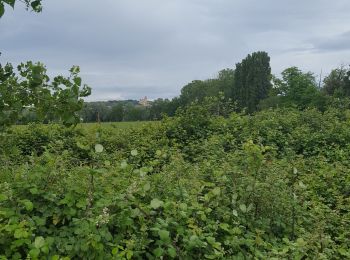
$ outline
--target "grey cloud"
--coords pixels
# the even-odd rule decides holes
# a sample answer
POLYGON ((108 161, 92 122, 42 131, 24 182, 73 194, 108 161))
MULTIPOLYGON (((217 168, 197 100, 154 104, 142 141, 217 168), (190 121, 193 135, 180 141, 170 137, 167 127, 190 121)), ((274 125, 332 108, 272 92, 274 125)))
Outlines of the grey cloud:
POLYGON ((290 52, 291 53, 320 53, 339 52, 350 51, 350 31, 338 34, 325 37, 319 37, 310 39, 303 44, 303 45, 298 47, 286 49, 286 51, 290 52))
POLYGON ((332 51, 330 52, 337 51, 349 51, 350 49, 350 31, 348 31, 334 36, 325 38, 326 39, 321 39, 317 42, 316 42, 314 46, 315 50, 320 51, 332 51))
POLYGON ((0 49, 3 53, 1 60, 17 63, 24 60, 40 60, 46 64, 51 74, 64 72, 73 64, 81 65, 83 78, 95 89, 92 98, 113 95, 123 97, 140 96, 143 87, 149 95, 165 97, 178 95, 181 87, 191 80, 212 77, 220 69, 232 67, 249 53, 258 50, 267 50, 272 58, 273 71, 279 71, 291 61, 298 62, 308 70, 319 71, 320 67, 318 60, 322 57, 327 67, 336 66, 335 61, 338 55, 330 56, 324 53, 336 51, 348 56, 349 34, 341 34, 350 22, 347 10, 350 10, 350 0, 341 0, 330 2, 326 0, 287 0, 283 1, 277 0, 153 0, 146 1, 130 0, 108 0, 94 1, 80 0, 70 1, 66 0, 56 1, 45 0, 43 14, 26 13, 19 5, 13 13, 10 9, 0 21, 0 49), (115 88, 104 86, 120 86, 115 88))
POLYGON ((172 92, 161 86, 142 86, 144 87, 136 86, 110 86, 108 87, 99 87, 98 91, 94 97, 87 98, 87 100, 97 100, 101 101, 108 100, 133 99, 139 99, 145 96, 149 99, 152 100, 159 98, 160 96, 164 98, 170 98, 178 94, 174 91, 172 92))

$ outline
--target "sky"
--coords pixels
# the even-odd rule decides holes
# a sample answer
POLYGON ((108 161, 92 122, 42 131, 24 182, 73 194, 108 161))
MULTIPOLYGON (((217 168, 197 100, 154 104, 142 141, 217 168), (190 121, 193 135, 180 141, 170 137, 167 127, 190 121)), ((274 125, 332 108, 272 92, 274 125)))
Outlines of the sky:
POLYGON ((0 63, 10 62, 16 64, 29 60, 43 62, 47 67, 49 75, 68 75, 69 68, 73 65, 80 65, 83 82, 92 87, 92 94, 87 100, 139 99, 146 95, 149 99, 170 98, 179 95, 182 87, 193 80, 214 78, 221 69, 232 68, 252 51, 266 51, 270 54, 272 72, 277 76, 286 68, 296 66, 305 71, 312 71, 317 77, 327 75, 331 69, 350 63, 350 0, 344 0, 191 0, 59 0, 43 0, 43 13, 37 14, 26 10, 18 0, 14 10, 7 8, 5 14, 0 20, 0 63))

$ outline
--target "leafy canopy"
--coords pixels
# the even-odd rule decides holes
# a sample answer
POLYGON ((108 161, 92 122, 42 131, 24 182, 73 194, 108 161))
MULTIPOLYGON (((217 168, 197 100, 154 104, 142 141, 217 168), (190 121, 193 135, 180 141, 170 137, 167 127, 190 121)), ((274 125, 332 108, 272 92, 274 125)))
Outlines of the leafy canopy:
POLYGON ((269 92, 271 88, 271 75, 270 58, 266 52, 260 52, 262 51, 250 54, 244 59, 240 63, 236 64, 236 68, 234 76, 233 94, 233 98, 237 101, 239 107, 246 108, 249 113, 256 111, 258 105, 261 100, 267 98, 269 92))
MULTIPOLYGON (((83 106, 83 97, 90 95, 91 90, 87 85, 83 85, 81 78, 77 75, 80 71, 79 66, 73 66, 70 70, 70 77, 57 76, 51 81, 47 73, 46 67, 41 63, 34 63, 30 61, 29 62, 20 64, 17 68, 17 73, 13 66, 8 63, 4 66, 0 63, 0 131, 6 127, 15 123, 21 118, 25 111, 34 111, 38 119, 43 120, 59 120, 68 126, 78 123, 80 119, 77 113, 83 106)), ((24 0, 22 1, 26 6, 27 10, 38 12, 42 11, 41 0, 24 0)), ((0 0, 0 19, 5 11, 5 4, 14 8, 16 0, 0 0)))
POLYGON ((84 84, 78 74, 80 70, 78 66, 72 66, 69 77, 57 76, 50 80, 44 64, 28 62, 20 64, 17 68, 17 73, 11 64, 7 64, 3 67, 0 63, 0 129, 13 124, 20 119, 25 110, 35 111, 38 119, 43 120, 58 119, 68 126, 79 122, 79 117, 77 113, 83 107, 83 101, 82 97, 88 96, 91 92, 90 88, 84 84))

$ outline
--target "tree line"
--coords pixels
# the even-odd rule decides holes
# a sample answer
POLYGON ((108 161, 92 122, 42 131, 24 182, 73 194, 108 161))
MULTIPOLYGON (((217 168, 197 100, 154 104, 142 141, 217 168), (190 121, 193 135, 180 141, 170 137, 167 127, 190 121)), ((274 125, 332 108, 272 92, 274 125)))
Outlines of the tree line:
MULTIPOLYGON (((253 113, 260 110, 279 107, 295 107, 301 109, 315 107, 322 111, 332 105, 345 105, 349 103, 347 99, 350 95, 350 68, 342 66, 333 70, 321 81, 316 79, 316 75, 310 72, 304 72, 296 67, 286 68, 279 78, 271 74, 270 59, 269 54, 260 50, 249 55, 236 65, 234 69, 229 68, 221 70, 215 78, 204 80, 194 80, 183 87, 179 96, 169 99, 159 98, 150 102, 147 106, 142 105, 136 100, 127 100, 96 102, 86 102, 79 114, 82 122, 94 122, 98 121, 105 122, 138 121, 160 120, 165 116, 174 116, 178 109, 186 107, 194 102, 203 102, 206 98, 218 97, 223 98, 234 106, 234 110, 247 113, 253 113)), ((25 123, 36 121, 36 114, 26 109, 18 123, 25 123)), ((47 121, 54 120, 54 118, 47 118, 47 121)))
POLYGON ((96 121, 96 115, 99 114, 101 121, 126 121, 149 120, 160 120, 164 115, 173 116, 178 108, 185 107, 194 102, 202 102, 209 97, 223 97, 234 104, 235 110, 251 113, 264 109, 280 107, 296 107, 300 109, 304 109, 310 107, 315 107, 322 111, 328 106, 340 103, 347 104, 347 99, 350 95, 350 69, 344 66, 332 70, 329 75, 324 78, 322 82, 316 79, 316 75, 310 72, 304 72, 296 67, 287 68, 282 72, 280 78, 271 74, 270 59, 268 53, 260 51, 250 54, 240 62, 236 64, 235 69, 227 69, 221 70, 215 78, 204 80, 195 80, 182 87, 180 95, 172 99, 162 99, 160 98, 150 102, 150 106, 145 107, 138 104, 137 100, 131 101, 95 102, 86 103, 81 114, 84 121, 91 122, 96 121))

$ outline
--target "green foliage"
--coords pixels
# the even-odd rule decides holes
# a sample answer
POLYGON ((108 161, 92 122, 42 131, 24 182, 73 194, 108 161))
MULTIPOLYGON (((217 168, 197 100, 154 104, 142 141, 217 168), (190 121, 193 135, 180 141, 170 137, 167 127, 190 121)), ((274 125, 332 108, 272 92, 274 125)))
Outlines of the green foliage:
POLYGON ((150 102, 151 106, 144 106, 140 105, 138 101, 134 100, 109 101, 103 102, 86 102, 83 108, 79 114, 84 122, 97 122, 99 118, 100 122, 113 122, 130 121, 128 122, 137 121, 144 121, 157 120, 161 119, 163 113, 170 115, 174 115, 175 111, 177 107, 173 109, 169 106, 173 103, 167 100, 158 99, 150 102))
POLYGON ((296 67, 291 67, 286 69, 281 73, 283 78, 273 78, 273 88, 271 89, 269 98, 261 101, 259 105, 261 109, 265 109, 271 107, 296 107, 300 109, 304 109, 312 107, 315 107, 321 110, 325 109, 329 103, 329 98, 324 95, 318 88, 314 75, 310 72, 305 73, 296 67))
POLYGON ((350 191, 350 159, 349 110, 330 109, 322 113, 316 110, 279 109, 259 112, 252 116, 232 113, 225 118, 215 113, 218 100, 211 101, 192 105, 173 118, 167 118, 161 123, 118 129, 114 124, 90 125, 69 129, 55 125, 34 125, 30 127, 15 127, 2 134, 0 145, 7 149, 0 156, 0 257, 4 258, 95 259, 152 259, 156 258, 179 259, 225 259, 229 258, 294 259, 345 259, 349 257, 350 191))
MULTIPOLYGON (((223 70, 215 80, 195 81, 184 87, 181 96, 169 102, 160 99, 156 103, 159 109, 171 114, 181 105, 174 118, 166 118, 160 123, 125 129, 112 124, 93 124, 67 129, 57 125, 30 125, 26 127, 10 127, 0 133, 0 259, 278 259, 346 259, 350 257, 350 161, 349 106, 347 100, 332 99, 333 105, 321 112, 308 106, 322 103, 312 75, 291 67, 284 71, 281 80, 275 80, 275 88, 271 90, 269 58, 266 52, 258 52, 251 55, 238 64, 236 70, 223 70), (303 108, 304 112, 293 108, 260 111, 251 116, 232 112, 236 107, 229 97, 234 96, 240 109, 246 107, 248 112, 255 112, 258 104, 270 92, 274 103, 303 108)), ((0 69, 0 126, 4 128, 20 120, 24 113, 33 113, 39 119, 48 121, 59 119, 67 125, 76 124, 79 118, 77 113, 83 105, 81 98, 89 94, 90 89, 82 84, 78 67, 73 67, 68 78, 57 76, 51 82, 43 65, 30 63, 18 66, 18 74, 9 63, 0 69)), ((120 120, 158 119, 162 116, 159 111, 135 106, 104 107, 97 104, 85 113, 96 121, 120 120)), ((36 11, 41 11, 41 1, 25 0, 26 5, 36 11)), ((340 89, 346 94, 349 78, 348 73, 342 83, 342 87, 328 85, 327 89, 340 89)), ((4 12, 4 3, 14 7, 15 0, 0 0, 0 18, 4 12)))
POLYGON ((28 62, 20 64, 17 68, 18 74, 11 64, 6 64, 3 68, 0 64, 0 130, 15 123, 20 119, 24 111, 35 111, 36 118, 40 120, 51 120, 58 119, 68 126, 76 124, 81 120, 77 112, 83 107, 83 101, 82 97, 87 97, 90 93, 90 88, 86 85, 82 85, 81 79, 78 75, 80 68, 75 66, 71 68, 69 77, 57 76, 51 81, 47 74, 44 64, 28 62))
POLYGON ((221 95, 221 93, 227 98, 231 97, 231 93, 234 82, 234 71, 230 69, 224 69, 226 70, 221 70, 216 78, 203 81, 199 80, 195 80, 185 86, 181 89, 181 93, 179 97, 179 102, 182 107, 188 106, 193 102, 201 102, 210 97, 217 97, 221 95))
POLYGON ((330 74, 324 79, 324 83, 323 90, 326 94, 335 96, 336 97, 341 98, 345 96, 348 97, 350 96, 350 78, 349 80, 350 73, 350 69, 346 69, 346 68, 342 66, 342 67, 332 70, 330 74))
POLYGON ((265 99, 268 95, 271 88, 271 82, 270 84, 271 77, 270 58, 266 52, 255 52, 250 54, 244 59, 240 63, 236 64, 236 68, 234 76, 235 80, 233 87, 233 99, 237 101, 239 109, 243 109, 246 108, 249 113, 256 111, 258 105, 261 99, 265 99))
MULTIPOLYGON (((42 10, 41 0, 22 0, 24 1, 19 1, 26 5, 27 10, 29 10, 29 9, 35 12, 41 12, 42 10)), ((5 9, 5 4, 13 8, 15 7, 16 0, 0 0, 0 18, 4 15, 5 9)))

